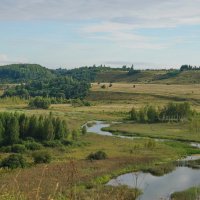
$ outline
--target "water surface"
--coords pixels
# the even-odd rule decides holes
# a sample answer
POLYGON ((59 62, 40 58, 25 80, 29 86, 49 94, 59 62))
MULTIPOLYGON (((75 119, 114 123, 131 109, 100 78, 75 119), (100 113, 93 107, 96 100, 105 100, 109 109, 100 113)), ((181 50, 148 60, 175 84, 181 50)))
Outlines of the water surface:
POLYGON ((137 188, 141 189, 144 193, 137 199, 140 200, 151 200, 170 199, 170 195, 175 192, 180 191, 187 189, 191 187, 200 185, 200 171, 186 167, 177 167, 174 171, 163 176, 158 177, 153 175, 149 173, 138 172, 125 174, 120 176, 115 179, 110 180, 107 184, 108 185, 116 186, 121 185, 126 185, 133 188, 137 188))

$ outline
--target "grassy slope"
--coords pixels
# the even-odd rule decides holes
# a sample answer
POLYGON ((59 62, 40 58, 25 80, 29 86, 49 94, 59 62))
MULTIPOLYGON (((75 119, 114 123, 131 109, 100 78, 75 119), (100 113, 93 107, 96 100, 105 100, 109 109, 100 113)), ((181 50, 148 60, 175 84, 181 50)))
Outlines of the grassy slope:
POLYGON ((162 78, 163 76, 169 72, 170 71, 160 70, 150 70, 146 71, 142 71, 133 75, 127 75, 127 72, 121 71, 114 71, 102 72, 97 75, 96 81, 99 82, 124 82, 143 83, 153 83, 172 84, 189 84, 200 83, 200 72, 199 70, 193 71, 186 71, 179 73, 177 73, 177 75, 173 77, 162 78))
POLYGON ((87 99, 96 103, 101 104, 103 110, 103 105, 113 107, 115 106, 116 110, 120 109, 126 111, 130 110, 133 106, 138 107, 144 106, 146 104, 153 104, 158 106, 162 106, 167 103, 171 101, 182 102, 186 101, 190 103, 195 109, 200 110, 200 85, 196 84, 190 85, 191 84, 185 85, 175 85, 153 84, 136 84, 134 89, 133 84, 129 83, 113 83, 112 87, 107 87, 110 85, 107 83, 105 83, 107 89, 102 89, 101 86, 102 84, 93 83, 91 91, 87 98, 87 99))

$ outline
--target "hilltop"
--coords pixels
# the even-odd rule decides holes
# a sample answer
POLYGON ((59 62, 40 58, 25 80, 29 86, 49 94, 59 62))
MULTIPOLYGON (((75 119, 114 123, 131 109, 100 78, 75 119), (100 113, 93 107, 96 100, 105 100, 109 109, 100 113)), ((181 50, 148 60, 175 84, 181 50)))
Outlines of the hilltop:
POLYGON ((15 83, 26 82, 32 80, 36 80, 53 78, 55 77, 55 73, 51 70, 47 68, 37 64, 10 64, 12 65, 8 65, 0 66, 0 82, 3 83, 15 83))
POLYGON ((171 84, 200 84, 200 72, 199 68, 188 65, 184 65, 179 69, 172 69, 168 70, 164 69, 153 70, 149 69, 143 70, 136 70, 132 67, 113 68, 104 66, 99 66, 83 67, 72 69, 61 69, 63 68, 55 69, 49 69, 40 65, 36 64, 14 64, 10 65, 0 66, 0 83, 19 83, 32 81, 37 80, 49 80, 53 78, 66 77, 70 77, 78 81, 95 82, 115 82, 134 83, 171 84))

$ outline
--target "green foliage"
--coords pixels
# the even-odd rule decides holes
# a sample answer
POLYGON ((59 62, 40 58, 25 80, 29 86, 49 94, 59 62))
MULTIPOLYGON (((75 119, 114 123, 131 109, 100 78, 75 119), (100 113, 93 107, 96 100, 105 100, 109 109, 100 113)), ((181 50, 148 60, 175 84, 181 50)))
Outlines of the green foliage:
POLYGON ((190 65, 183 65, 180 67, 180 71, 184 71, 195 70, 200 70, 200 67, 198 67, 194 66, 194 67, 190 65))
POLYGON ((12 151, 12 147, 10 146, 2 146, 0 149, 0 151, 6 153, 10 153, 12 151))
POLYGON ((51 103, 50 102, 48 98, 38 97, 35 98, 30 100, 29 105, 31 108, 37 108, 48 109, 49 108, 51 103))
POLYGON ((152 123, 160 121, 159 120, 158 117, 159 119, 159 114, 157 109, 155 107, 151 106, 149 106, 147 110, 147 117, 149 122, 152 123))
POLYGON ((51 157, 50 153, 46 151, 40 151, 38 152, 37 152, 33 154, 34 162, 36 164, 46 163, 50 163, 52 158, 51 157))
POLYGON ((98 66, 98 67, 94 65, 95 66, 86 67, 88 66, 72 69, 71 70, 65 69, 56 69, 56 73, 63 76, 69 76, 76 80, 83 81, 83 80, 87 82, 94 82, 98 73, 107 71, 118 70, 122 70, 119 68, 112 68, 104 66, 98 66))
POLYGON ((86 126, 83 126, 81 131, 83 136, 84 135, 87 133, 87 130, 86 126))
POLYGON ((78 131, 76 130, 72 130, 72 138, 73 140, 77 140, 79 135, 78 131))
POLYGON ((26 82, 32 80, 47 79, 55 77, 55 74, 50 70, 46 68, 36 64, 14 64, 10 65, 0 66, 0 82, 5 83, 9 82, 10 83, 15 83, 26 82))
POLYGON ((12 152, 17 153, 23 153, 27 150, 26 149, 25 145, 19 144, 15 144, 13 145, 12 146, 12 152))
POLYGON ((138 121, 138 113, 134 107, 133 107, 130 112, 130 119, 136 121, 138 121))
POLYGON ((135 70, 133 64, 130 69, 129 67, 129 70, 127 74, 128 75, 132 75, 136 74, 140 72, 140 70, 135 70))
POLYGON ((92 160, 103 160, 107 158, 107 154, 105 152, 101 151, 98 151, 94 153, 90 153, 87 158, 87 159, 92 160))
POLYGON ((8 119, 5 130, 6 138, 6 142, 9 144, 13 144, 18 142, 19 138, 19 125, 17 117, 16 117, 13 115, 9 118, 8 119))
POLYGON ((80 99, 75 99, 71 100, 71 102, 72 106, 76 107, 83 106, 91 106, 91 103, 88 101, 80 99))
POLYGON ((144 144, 145 148, 150 149, 154 149, 156 147, 156 143, 155 140, 151 139, 149 139, 148 142, 147 142, 144 144))
POLYGON ((3 159, 1 163, 1 167, 5 167, 4 168, 6 167, 12 169, 18 168, 22 168, 26 167, 27 164, 25 159, 24 159, 22 155, 14 154, 11 155, 7 157, 8 158, 3 159))
POLYGON ((171 196, 173 200, 198 200, 198 199, 200 195, 200 187, 194 187, 187 189, 188 190, 173 193, 171 196))
POLYGON ((13 89, 8 89, 4 92, 3 97, 10 96, 17 96, 24 97, 26 98, 39 96, 44 97, 50 97, 61 98, 66 99, 64 98, 70 99, 81 98, 85 97, 88 92, 90 88, 90 83, 89 83, 85 81, 79 81, 75 80, 70 77, 56 77, 58 78, 48 79, 49 80, 44 79, 28 82, 25 84, 18 85, 13 89))
POLYGON ((200 132, 200 116, 199 115, 195 115, 190 119, 189 124, 189 131, 193 132, 191 133, 199 134, 200 132))
MULTIPOLYGON (((45 141, 60 140, 65 138, 69 133, 67 125, 65 121, 60 119, 61 118, 55 118, 51 115, 43 117, 44 116, 39 116, 39 117, 34 115, 30 116, 27 116, 23 114, 14 113, 8 113, 4 112, 6 113, 0 113, 0 140, 2 145, 12 145, 17 143, 21 140, 27 140, 24 143, 28 149, 35 149, 41 148, 35 143, 34 139, 40 141, 45 141)), ((19 146, 15 146, 13 147, 17 147, 21 148, 19 146)))
POLYGON ((160 122, 171 121, 175 121, 177 122, 185 119, 189 119, 194 113, 194 111, 192 111, 190 105, 187 103, 170 103, 168 104, 162 108, 157 108, 153 106, 146 106, 139 109, 139 111, 135 111, 137 110, 133 107, 131 111, 129 113, 130 119, 135 121, 138 122, 144 123, 146 122, 151 123, 160 122))
POLYGON ((40 150, 42 147, 43 146, 39 143, 35 142, 27 142, 26 141, 25 146, 28 150, 36 151, 34 150, 40 150))
POLYGON ((43 145, 46 147, 51 147, 52 148, 59 147, 63 146, 61 142, 62 141, 56 140, 52 141, 47 141, 43 142, 43 145))

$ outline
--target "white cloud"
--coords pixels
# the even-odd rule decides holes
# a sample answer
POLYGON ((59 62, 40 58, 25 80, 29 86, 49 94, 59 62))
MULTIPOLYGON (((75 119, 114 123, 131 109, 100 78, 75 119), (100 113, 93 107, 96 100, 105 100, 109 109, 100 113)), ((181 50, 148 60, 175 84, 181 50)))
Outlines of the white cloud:
POLYGON ((159 27, 166 26, 175 26, 181 24, 199 24, 200 16, 200 0, 139 0, 100 0, 74 0, 76 1, 68 0, 1 0, 0 9, 0 20, 53 20, 64 20, 68 21, 81 20, 89 20, 116 21, 126 24, 127 23, 133 24, 137 26, 159 27))
POLYGON ((27 63, 28 61, 25 57, 21 57, 9 59, 11 58, 7 55, 5 54, 1 54, 0 52, 0 65, 3 65, 17 63, 27 63))
POLYGON ((8 58, 6 54, 0 54, 0 62, 4 62, 8 60, 8 58))

